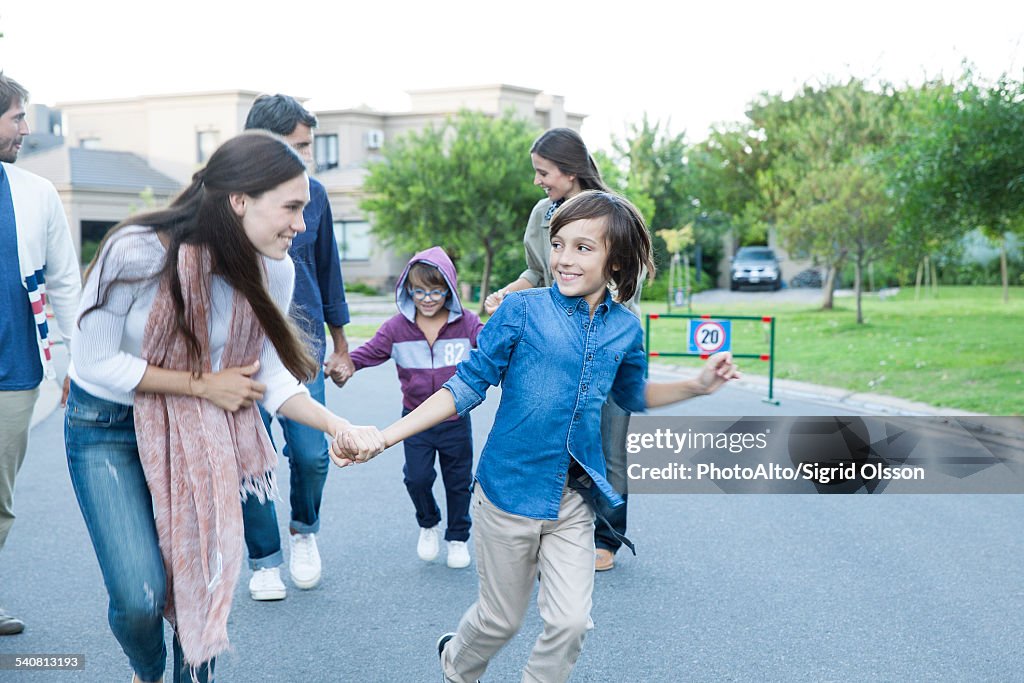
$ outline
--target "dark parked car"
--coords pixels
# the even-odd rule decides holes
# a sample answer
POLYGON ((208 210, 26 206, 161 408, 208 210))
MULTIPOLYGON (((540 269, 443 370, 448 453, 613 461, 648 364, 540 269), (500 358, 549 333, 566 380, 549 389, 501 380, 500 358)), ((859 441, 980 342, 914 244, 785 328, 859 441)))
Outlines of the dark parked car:
POLYGON ((732 259, 730 283, 730 290, 735 291, 742 286, 749 286, 768 287, 774 290, 780 289, 782 282, 782 274, 778 259, 773 249, 766 247, 741 247, 732 259))
POLYGON ((809 268, 799 273, 790 279, 789 283, 790 287, 797 288, 822 288, 823 284, 820 269, 816 268, 809 268))

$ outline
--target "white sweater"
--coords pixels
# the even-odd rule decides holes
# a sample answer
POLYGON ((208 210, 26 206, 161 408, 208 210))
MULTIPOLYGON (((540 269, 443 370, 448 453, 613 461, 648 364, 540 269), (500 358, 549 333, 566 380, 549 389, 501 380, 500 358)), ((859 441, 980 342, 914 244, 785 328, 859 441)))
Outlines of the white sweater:
MULTIPOLYGON (((81 274, 64 210, 54 186, 48 180, 4 162, 3 167, 9 181, 16 223, 17 247, 23 286, 27 286, 29 279, 38 280, 40 274, 45 274, 46 284, 35 291, 28 291, 29 300, 35 305, 44 292, 56 317, 65 344, 70 336, 81 289, 81 274)), ((50 339, 42 335, 38 325, 45 321, 45 315, 40 307, 36 313, 37 332, 40 356, 46 378, 56 376, 49 358, 50 339)))
MULTIPOLYGON (((147 363, 141 356, 143 335, 159 282, 154 276, 162 266, 167 253, 155 232, 146 227, 129 226, 106 244, 102 255, 86 281, 78 314, 79 324, 75 326, 71 339, 72 364, 69 370, 70 377, 87 392, 101 398, 125 405, 133 404, 135 389, 147 369, 147 363), (110 288, 106 305, 81 319, 82 312, 97 302, 100 284, 118 278, 143 278, 144 282, 119 284, 110 288)), ((253 378, 267 386, 262 403, 267 412, 276 413, 285 400, 308 390, 291 375, 282 363, 272 343, 266 339, 260 357, 260 369, 253 378)), ((214 372, 219 371, 233 310, 233 289, 216 274, 211 280, 211 301, 209 316, 211 367, 214 372)), ((287 311, 294 286, 294 265, 289 257, 279 261, 263 257, 268 277, 268 292, 282 311, 287 311)))

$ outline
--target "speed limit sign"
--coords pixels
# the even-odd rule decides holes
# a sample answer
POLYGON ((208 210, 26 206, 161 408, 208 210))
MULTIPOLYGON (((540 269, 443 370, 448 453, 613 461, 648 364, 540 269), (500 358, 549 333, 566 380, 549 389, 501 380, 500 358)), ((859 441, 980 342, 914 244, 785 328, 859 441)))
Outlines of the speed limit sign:
POLYGON ((692 354, 708 355, 723 351, 728 351, 731 347, 731 321, 700 320, 690 319, 688 327, 688 352, 692 354))

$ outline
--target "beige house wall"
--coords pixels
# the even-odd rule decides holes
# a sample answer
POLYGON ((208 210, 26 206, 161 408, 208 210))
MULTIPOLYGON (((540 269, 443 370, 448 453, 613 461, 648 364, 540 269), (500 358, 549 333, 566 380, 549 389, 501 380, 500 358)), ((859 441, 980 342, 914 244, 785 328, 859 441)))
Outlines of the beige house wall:
MULTIPOLYGON (((329 171, 318 176, 327 189, 333 217, 336 222, 367 222, 367 217, 359 207, 359 202, 367 195, 362 189, 362 183, 367 172, 365 168, 329 171)), ((377 242, 372 242, 368 260, 342 260, 343 276, 347 282, 362 282, 382 290, 389 289, 404 267, 407 257, 377 242)))
MULTIPOLYGON (((81 255, 81 221, 100 221, 119 222, 131 215, 148 209, 138 193, 101 190, 75 189, 66 186, 56 188, 68 219, 76 253, 81 255)), ((156 205, 167 204, 174 197, 164 194, 153 194, 156 205)))
MULTIPOLYGON (((316 112, 319 124, 316 135, 338 135, 338 168, 317 175, 328 191, 335 221, 360 221, 368 219, 359 208, 359 201, 363 197, 362 182, 367 164, 382 158, 382 150, 395 139, 411 131, 419 131, 433 125, 438 127, 463 108, 498 115, 510 108, 518 115, 542 128, 566 126, 579 130, 585 117, 581 114, 565 112, 563 97, 549 95, 537 90, 505 85, 479 86, 412 91, 410 95, 411 104, 409 112, 378 112, 362 108, 316 112), (383 143, 379 148, 368 146, 368 140, 375 130, 383 134, 383 143)), ((364 282, 380 288, 390 287, 403 269, 410 254, 399 254, 381 244, 373 244, 369 261, 343 261, 343 269, 346 280, 364 282)))
POLYGON ((94 140, 95 148, 133 152, 141 156, 155 169, 186 185, 200 165, 198 157, 198 132, 215 132, 221 143, 243 131, 245 118, 257 93, 250 91, 224 91, 211 93, 199 93, 133 98, 129 99, 62 103, 57 105, 63 112, 65 140, 69 146, 80 146, 84 140, 94 140))
MULTIPOLYGON (((400 135, 440 124, 463 108, 498 115, 509 109, 542 128, 566 126, 579 130, 585 116, 565 111, 564 98, 521 87, 495 84, 489 85, 414 91, 410 93, 411 106, 408 112, 377 112, 365 108, 316 112, 319 123, 316 135, 338 135, 338 167, 316 174, 327 189, 335 221, 367 221, 359 206, 367 164, 382 158, 383 149, 400 135), (368 144, 382 137, 380 146, 368 144)), ((205 93, 190 93, 109 100, 59 103, 56 107, 62 111, 65 145, 78 146, 88 139, 95 148, 135 152, 154 168, 186 186, 199 166, 197 133, 215 131, 221 143, 240 132, 257 91, 236 90, 205 93)), ((139 196, 64 190, 60 193, 80 246, 79 226, 82 220, 121 220, 140 204, 139 196)), ((344 261, 343 268, 347 281, 364 281, 377 286, 390 286, 403 269, 408 256, 374 244, 368 261, 344 261)))
POLYGON ((96 148, 121 151, 130 151, 145 157, 148 151, 148 141, 149 137, 146 111, 144 101, 101 101, 55 105, 62 113, 65 144, 71 147, 83 147, 86 141, 95 141, 96 148))

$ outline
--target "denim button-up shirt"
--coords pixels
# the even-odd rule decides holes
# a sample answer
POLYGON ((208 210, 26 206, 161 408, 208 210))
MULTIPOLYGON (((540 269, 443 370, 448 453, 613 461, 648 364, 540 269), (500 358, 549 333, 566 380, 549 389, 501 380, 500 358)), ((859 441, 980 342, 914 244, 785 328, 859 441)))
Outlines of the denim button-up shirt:
POLYGON ((479 334, 478 347, 457 367, 456 374, 444 386, 452 393, 458 414, 463 415, 483 401, 488 386, 502 384, 501 402, 478 465, 476 480, 492 503, 506 512, 540 520, 556 520, 571 458, 578 462, 592 479, 598 491, 615 507, 624 501, 607 481, 600 432, 601 409, 609 394, 627 411, 644 411, 644 371, 646 362, 639 319, 607 295, 590 319, 588 303, 580 297, 564 297, 555 285, 548 289, 532 289, 509 294, 479 334))

